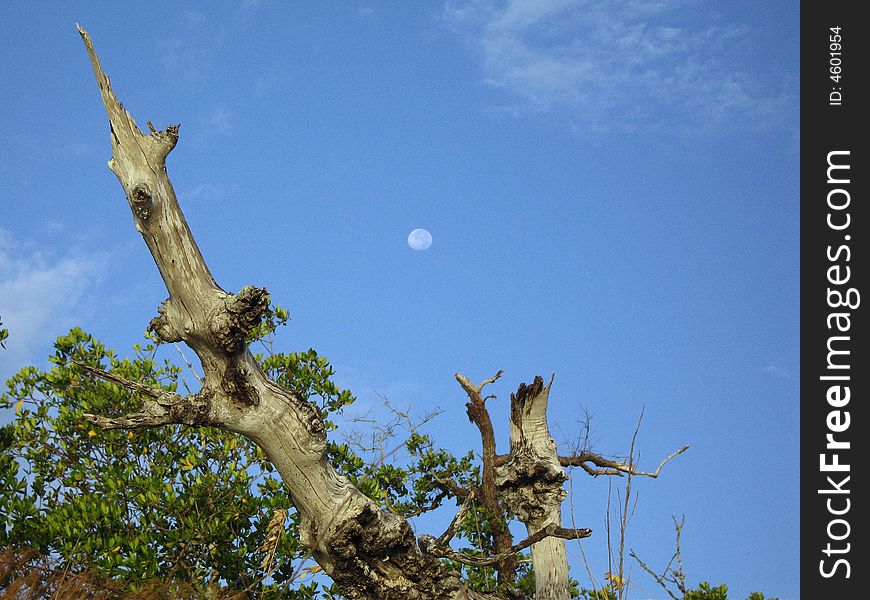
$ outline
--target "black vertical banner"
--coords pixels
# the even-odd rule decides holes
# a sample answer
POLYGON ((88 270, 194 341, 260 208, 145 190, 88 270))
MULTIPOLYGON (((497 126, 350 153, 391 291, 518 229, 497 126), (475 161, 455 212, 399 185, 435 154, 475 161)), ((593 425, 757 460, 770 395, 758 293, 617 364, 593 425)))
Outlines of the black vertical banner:
POLYGON ((864 526, 867 507, 867 463, 870 459, 866 405, 870 391, 870 334, 865 316, 870 304, 870 290, 867 286, 870 259, 866 251, 870 228, 866 182, 870 173, 867 162, 867 92, 868 65, 866 40, 870 32, 867 20, 858 17, 858 2, 819 1, 801 4, 801 512, 801 597, 848 599, 866 597, 868 560, 867 533, 864 526))

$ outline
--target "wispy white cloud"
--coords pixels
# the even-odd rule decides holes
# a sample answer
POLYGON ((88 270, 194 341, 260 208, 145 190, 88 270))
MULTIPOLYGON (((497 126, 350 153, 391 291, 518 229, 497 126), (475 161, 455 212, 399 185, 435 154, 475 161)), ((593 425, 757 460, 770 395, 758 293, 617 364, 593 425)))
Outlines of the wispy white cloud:
POLYGON ((277 69, 270 67, 261 75, 252 79, 252 89, 253 95, 257 98, 262 98, 274 95, 283 92, 288 85, 291 79, 286 72, 282 72, 277 69))
POLYGON ((704 14, 700 3, 692 1, 511 0, 502 3, 489 0, 449 0, 442 13, 442 22, 467 38, 480 55, 486 85, 505 91, 515 100, 510 111, 565 112, 572 123, 582 128, 640 130, 665 128, 691 130, 723 127, 757 127, 779 120, 788 109, 797 110, 796 95, 781 89, 765 91, 742 67, 735 51, 750 38, 750 30, 743 26, 719 24, 704 14))
POLYGON ((782 379, 789 380, 793 379, 791 372, 783 366, 776 364, 767 364, 763 369, 763 371, 778 378, 782 379))
POLYGON ((218 200, 225 200, 229 195, 228 191, 223 187, 209 183, 200 183, 187 189, 183 190, 178 194, 179 200, 186 202, 199 202, 204 201, 212 202, 218 200))
POLYGON ((224 106, 216 106, 209 111, 204 117, 206 125, 212 132, 222 135, 228 135, 232 130, 232 115, 228 108, 224 106))
POLYGON ((27 363, 39 359, 32 353, 52 343, 54 337, 75 324, 82 308, 84 296, 104 270, 106 262, 103 257, 70 254, 63 256, 57 256, 33 244, 14 239, 10 233, 0 228, 0 315, 10 334, 5 350, 0 350, 0 379, 3 381, 27 363))
MULTIPOLYGON (((164 68, 173 78, 177 86, 186 93, 191 93, 202 89, 206 84, 214 68, 214 63, 211 46, 202 42, 199 35, 192 34, 161 39, 157 41, 157 51, 164 68)), ((196 28, 195 24, 188 22, 190 28, 196 28)))

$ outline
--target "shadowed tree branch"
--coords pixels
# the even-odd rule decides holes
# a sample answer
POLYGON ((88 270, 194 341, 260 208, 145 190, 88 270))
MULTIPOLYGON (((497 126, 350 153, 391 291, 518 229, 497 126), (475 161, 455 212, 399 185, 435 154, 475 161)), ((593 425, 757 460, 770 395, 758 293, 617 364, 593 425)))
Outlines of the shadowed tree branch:
POLYGON ((476 425, 480 433, 482 444, 482 473, 480 487, 476 495, 492 522, 493 545, 495 551, 494 555, 503 557, 496 562, 498 570, 498 584, 515 582, 518 563, 515 555, 509 551, 513 544, 513 539, 504 515, 504 511, 499 502, 498 491, 496 484, 496 461, 497 457, 495 436, 491 418, 485 404, 488 397, 483 397, 483 388, 499 379, 504 371, 500 370, 492 377, 487 379, 478 385, 473 384, 467 377, 459 373, 454 376, 469 397, 469 401, 466 405, 469 420, 476 425))
POLYGON ((440 538, 436 539, 430 536, 421 536, 421 543, 424 547, 425 551, 442 558, 448 558, 465 565, 477 567, 489 567, 498 565, 507 554, 514 556, 518 553, 549 537, 564 539, 579 539, 588 537, 592 534, 592 529, 568 529, 551 524, 529 536, 520 542, 510 547, 505 554, 497 554, 485 557, 468 555, 454 550, 442 542, 440 538))

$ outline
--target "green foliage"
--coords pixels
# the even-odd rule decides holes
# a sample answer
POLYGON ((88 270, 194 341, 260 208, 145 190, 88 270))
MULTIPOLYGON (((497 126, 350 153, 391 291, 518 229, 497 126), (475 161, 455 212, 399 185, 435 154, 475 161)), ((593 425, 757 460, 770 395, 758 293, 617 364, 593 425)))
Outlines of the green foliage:
MULTIPOLYGON (((460 458, 445 450, 435 447, 429 436, 412 431, 404 445, 410 457, 401 472, 380 467, 365 474, 373 476, 384 494, 384 502, 394 510, 407 516, 413 516, 438 507, 446 500, 452 500, 456 510, 464 503, 464 497, 460 495, 476 488, 481 484, 481 468, 472 450, 460 458)), ((454 547, 470 556, 487 556, 494 553, 493 531, 494 519, 479 503, 472 501, 468 506, 463 519, 458 523, 454 547)), ((494 590, 497 583, 497 573, 493 567, 472 568, 455 562, 454 567, 459 570, 471 588, 480 591, 494 590)))
MULTIPOLYGON (((49 371, 27 366, 7 382, 0 408, 14 408, 14 421, 0 428, 0 549, 30 547, 64 574, 85 573, 121 582, 131 590, 162 580, 173 589, 192 589, 191 598, 204 596, 214 589, 255 593, 257 598, 307 600, 341 598, 334 587, 323 583, 298 540, 298 519, 288 492, 261 450, 245 438, 221 429, 168 426, 152 429, 104 431, 87 423, 83 413, 117 416, 140 409, 141 400, 123 387, 95 379, 74 363, 84 363, 155 388, 173 391, 186 386, 181 369, 167 360, 158 361, 156 338, 133 348, 134 356, 123 359, 82 330, 74 329, 57 340, 49 371), (280 509, 288 509, 288 519, 274 552, 265 544, 269 522, 280 509)), ((450 503, 450 515, 466 502, 469 491, 481 486, 481 465, 473 450, 460 457, 437 447, 410 422, 409 416, 397 412, 408 428, 408 437, 395 449, 385 453, 384 442, 392 438, 395 423, 385 426, 378 447, 369 456, 360 444, 328 442, 327 456, 361 491, 388 509, 410 518, 450 503)), ((280 306, 271 310, 248 341, 261 343, 266 352, 256 356, 269 378, 319 407, 329 431, 336 428, 332 418, 356 400, 349 391, 340 389, 331 379, 335 372, 327 359, 311 349, 297 353, 273 353, 271 335, 290 318, 280 306)), ((494 554, 493 530, 512 515, 494 515, 472 499, 456 527, 453 548, 475 557, 494 554)), ((492 591, 498 586, 495 568, 473 568, 456 562, 453 566, 477 591, 492 591)), ((535 578, 528 555, 521 555, 514 594, 534 598, 535 578)), ((703 584, 685 594, 684 600, 727 600, 727 587, 703 584)), ((616 600, 618 593, 609 586, 596 590, 581 589, 571 580, 571 598, 579 600, 616 600)), ((764 600, 763 594, 753 593, 748 600, 764 600)))
POLYGON ((609 585, 599 589, 585 589, 580 590, 578 598, 581 600, 618 600, 617 590, 612 589, 609 585))
MULTIPOLYGON (((723 584, 713 588, 708 582, 701 582, 696 590, 687 590, 682 600, 729 600, 727 586, 723 584)), ((764 594, 759 592, 753 592, 748 596, 747 600, 765 600, 764 594)), ((777 598, 771 597, 766 600, 778 600, 777 598)))
POLYGON ((758 592, 753 592, 748 596, 747 600, 780 600, 776 597, 772 597, 765 599, 764 593, 758 592))
POLYGON ((349 390, 342 390, 330 379, 334 374, 334 370, 326 357, 319 356, 315 350, 310 349, 303 353, 273 354, 269 356, 256 355, 267 375, 275 382, 294 391, 302 399, 317 404, 327 419, 327 430, 335 429, 335 425, 328 420, 328 414, 340 412, 345 407, 353 403, 355 399, 349 390))
POLYGON ((701 582, 697 590, 688 590, 684 596, 684 600, 728 600, 727 593, 727 586, 723 584, 713 588, 708 582, 701 582))
MULTIPOLYGON (((681 600, 729 600, 728 595, 727 586, 723 584, 713 588, 708 582, 701 582, 697 589, 690 589, 685 592, 681 600)), ((578 596, 571 596, 583 600, 617 600, 618 596, 618 592, 609 585, 599 589, 581 589, 578 596)), ((763 593, 757 592, 752 592, 746 600, 779 600, 774 597, 766 599, 763 593)))
POLYGON ((2 327, 3 323, 2 322, 2 318, 0 318, 0 348, 5 349, 5 341, 9 335, 8 329, 2 327))
MULTIPOLYGON (((15 408, 14 421, 0 429, 0 546, 31 547, 75 571, 89 567, 112 579, 136 582, 156 578, 194 583, 202 589, 215 584, 234 589, 258 590, 268 597, 297 598, 330 598, 331 591, 301 568, 308 556, 297 540, 298 519, 289 495, 261 450, 245 438, 220 429, 171 426, 152 429, 104 431, 89 424, 81 415, 86 412, 114 416, 139 409, 140 401, 126 389, 91 377, 71 361, 78 361, 157 388, 177 391, 182 370, 167 361, 157 362, 155 343, 134 346, 135 357, 122 359, 91 336, 76 328, 57 340, 49 371, 26 367, 8 381, 6 393, 0 396, 0 408, 15 408), (266 528, 276 509, 290 508, 288 523, 272 561, 268 586, 261 581, 269 574, 262 567, 266 528)), ((333 371, 327 360, 309 349, 307 353, 270 356, 263 361, 272 378, 318 405, 326 416, 353 402, 354 397, 328 380, 333 371)), ((336 462, 354 469, 360 462, 349 450, 336 462)))

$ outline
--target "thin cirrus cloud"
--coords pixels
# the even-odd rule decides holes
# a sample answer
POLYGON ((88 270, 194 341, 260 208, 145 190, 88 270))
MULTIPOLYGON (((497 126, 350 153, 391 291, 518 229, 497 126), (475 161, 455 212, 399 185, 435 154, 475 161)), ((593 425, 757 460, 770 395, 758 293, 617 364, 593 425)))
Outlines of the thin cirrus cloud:
POLYGON ((778 364, 768 364, 762 369, 767 373, 781 379, 789 380, 793 379, 790 371, 784 367, 778 364))
POLYGON ((506 3, 483 0, 450 0, 443 10, 442 21, 455 31, 465 36, 480 57, 486 84, 515 98, 511 111, 565 112, 574 126, 593 129, 652 130, 660 129, 692 131, 723 127, 755 128, 782 123, 783 115, 796 114, 796 92, 783 86, 765 88, 740 66, 737 51, 750 36, 749 28, 714 24, 715 20, 704 15, 698 2, 666 2, 566 0, 513 0, 506 3))
POLYGON ((232 116, 229 110, 223 106, 215 107, 205 115, 205 125, 212 131, 221 135, 229 135, 232 130, 232 116))
POLYGON ((10 334, 5 349, 0 349, 0 380, 4 380, 25 365, 39 358, 34 355, 53 339, 75 324, 80 315, 87 290, 104 270, 106 262, 103 257, 72 255, 58 257, 44 251, 33 245, 16 240, 7 232, 0 228, 0 317, 10 334))

